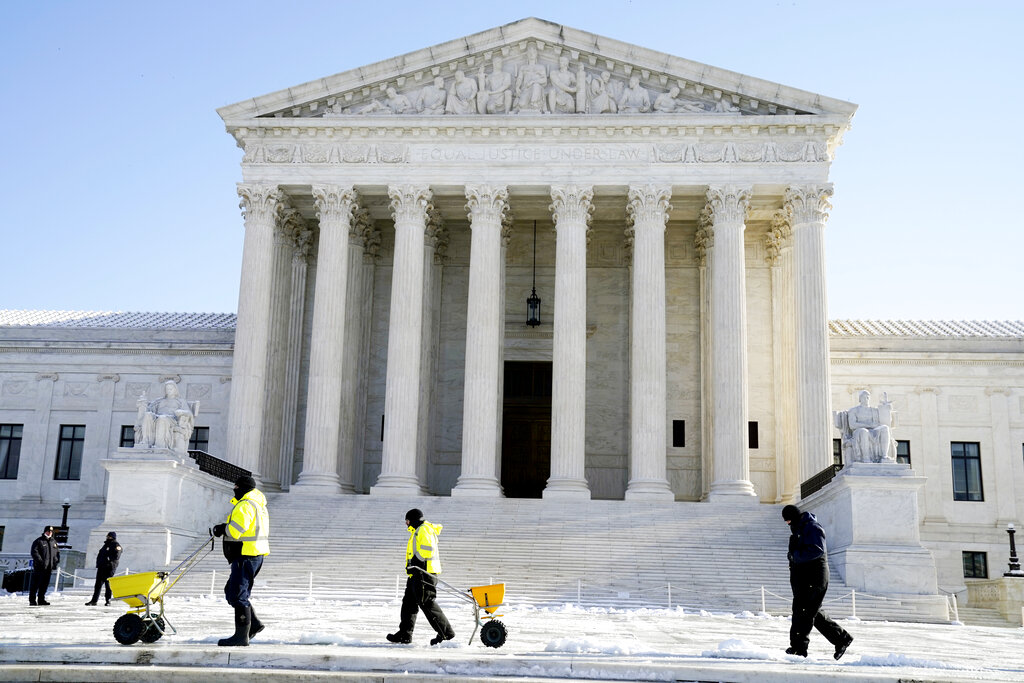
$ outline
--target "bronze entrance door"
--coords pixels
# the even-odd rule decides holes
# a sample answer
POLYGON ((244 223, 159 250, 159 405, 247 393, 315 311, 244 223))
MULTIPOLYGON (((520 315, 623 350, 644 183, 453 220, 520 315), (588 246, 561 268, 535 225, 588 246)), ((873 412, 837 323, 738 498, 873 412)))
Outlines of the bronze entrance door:
POLYGON ((502 435, 501 472, 501 484, 507 498, 540 498, 550 472, 551 426, 551 397, 552 367, 550 362, 528 362, 510 361, 505 363, 502 435))

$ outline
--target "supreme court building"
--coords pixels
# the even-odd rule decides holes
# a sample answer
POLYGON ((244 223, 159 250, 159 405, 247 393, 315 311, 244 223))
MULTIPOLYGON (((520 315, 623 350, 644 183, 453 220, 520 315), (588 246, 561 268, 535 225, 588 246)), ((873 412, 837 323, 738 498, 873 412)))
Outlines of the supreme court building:
POLYGON ((243 153, 239 186, 245 234, 237 321, 228 315, 2 313, 0 325, 0 443, 21 451, 0 468, 0 511, 27 540, 55 501, 68 498, 99 525, 107 502, 103 461, 116 447, 129 445, 137 398, 172 378, 188 400, 201 400, 193 446, 253 472, 264 490, 302 493, 777 503, 798 501, 801 483, 833 463, 833 410, 855 404, 858 390, 887 391, 901 416, 895 439, 906 442, 906 460, 929 479, 921 496, 921 538, 936 556, 941 584, 959 583, 960 552, 998 552, 1006 523, 1024 516, 1024 325, 830 322, 827 316, 824 235, 830 206, 829 168, 857 106, 536 19, 525 20, 224 107, 218 113, 243 153), (978 493, 961 491, 956 468, 975 455, 978 493), (539 298, 539 314, 528 324, 527 299, 539 298))

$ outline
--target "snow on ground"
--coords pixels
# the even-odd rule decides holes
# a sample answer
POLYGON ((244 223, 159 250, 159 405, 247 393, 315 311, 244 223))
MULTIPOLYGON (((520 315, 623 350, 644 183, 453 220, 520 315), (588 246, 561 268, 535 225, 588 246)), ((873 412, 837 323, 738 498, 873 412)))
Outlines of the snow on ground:
MULTIPOLYGON (((813 633, 808 660, 783 653, 788 643, 789 618, 752 613, 728 614, 678 609, 633 609, 579 608, 573 605, 508 604, 501 618, 509 630, 507 644, 498 650, 484 647, 478 637, 466 644, 473 629, 472 610, 463 603, 441 600, 457 634, 456 639, 433 649, 427 643, 432 634, 421 615, 412 645, 388 645, 383 636, 397 628, 398 602, 344 602, 311 600, 261 599, 257 588, 253 603, 268 629, 253 642, 278 656, 294 651, 390 657, 397 653, 452 660, 447 674, 470 673, 481 657, 487 657, 489 674, 534 676, 536 661, 572 655, 572 662, 616 662, 618 666, 636 665, 638 673, 647 663, 745 663, 753 671, 767 665, 817 666, 849 671, 912 672, 920 679, 922 671, 936 677, 957 672, 978 680, 1024 680, 1024 629, 846 620, 841 622, 856 639, 841 662, 833 661, 832 648, 818 633, 813 633)), ((26 595, 0 595, 0 650, 9 658, 21 647, 125 648, 114 641, 111 630, 114 620, 126 611, 125 604, 115 600, 111 607, 85 607, 88 596, 76 591, 49 594, 50 607, 29 607, 26 595)), ((209 646, 232 632, 232 609, 219 597, 178 597, 170 593, 166 598, 166 615, 179 631, 154 643, 153 648, 209 646)))

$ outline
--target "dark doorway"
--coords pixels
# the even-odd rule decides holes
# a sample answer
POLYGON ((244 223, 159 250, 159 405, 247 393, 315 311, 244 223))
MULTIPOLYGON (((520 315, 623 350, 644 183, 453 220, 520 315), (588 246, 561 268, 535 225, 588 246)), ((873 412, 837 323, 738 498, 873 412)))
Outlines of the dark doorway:
POLYGON ((501 469, 501 484, 508 498, 540 498, 550 473, 552 364, 548 362, 529 362, 509 361, 504 364, 504 382, 501 469))

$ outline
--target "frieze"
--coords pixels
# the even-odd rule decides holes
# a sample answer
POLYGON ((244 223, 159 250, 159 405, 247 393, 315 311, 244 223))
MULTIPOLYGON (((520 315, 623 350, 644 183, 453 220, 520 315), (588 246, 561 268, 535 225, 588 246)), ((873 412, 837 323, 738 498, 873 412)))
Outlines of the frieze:
POLYGON ((83 397, 88 395, 89 385, 83 382, 66 382, 64 385, 64 391, 63 395, 66 396, 83 397))
POLYGON ((3 395, 19 396, 23 394, 28 385, 27 381, 16 380, 11 381, 7 381, 2 384, 3 395))
POLYGON ((698 164, 792 163, 810 163, 827 162, 831 159, 827 144, 819 141, 767 142, 759 143, 705 142, 640 145, 609 144, 536 146, 532 145, 464 145, 342 144, 320 146, 316 154, 307 154, 305 144, 248 145, 244 164, 395 164, 448 162, 457 163, 587 163, 617 165, 629 163, 698 164))
POLYGON ((187 386, 186 395, 187 400, 192 400, 203 399, 209 396, 211 392, 211 384, 205 383, 201 383, 195 384, 191 383, 187 386))
POLYGON ((135 382, 131 382, 126 385, 125 393, 125 397, 131 399, 136 399, 140 396, 147 394, 150 388, 150 383, 135 382))

